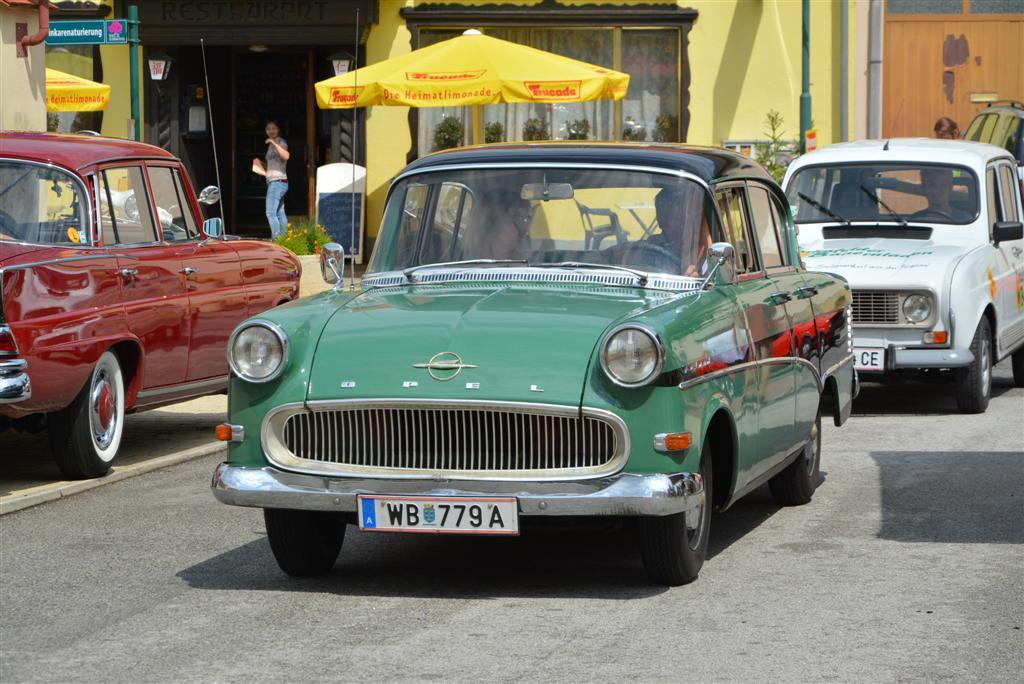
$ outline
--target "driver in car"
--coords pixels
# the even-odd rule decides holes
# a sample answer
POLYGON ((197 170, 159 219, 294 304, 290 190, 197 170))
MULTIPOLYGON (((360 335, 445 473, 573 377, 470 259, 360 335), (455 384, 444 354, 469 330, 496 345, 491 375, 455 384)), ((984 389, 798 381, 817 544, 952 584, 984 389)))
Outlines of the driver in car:
POLYGON ((680 273, 692 277, 699 277, 709 248, 712 242, 706 214, 699 207, 702 217, 699 241, 696 250, 686 243, 694 238, 688 234, 688 217, 693 215, 693 201, 686 197, 677 187, 666 187, 661 189, 655 198, 655 212, 661 232, 646 238, 643 243, 664 254, 653 262, 641 252, 640 258, 654 267, 670 259, 677 271, 685 256, 696 255, 692 262, 680 273))
POLYGON ((503 189, 490 191, 484 195, 480 215, 481 219, 466 236, 462 258, 467 259, 526 259, 532 254, 529 233, 532 220, 532 209, 529 201, 522 199, 518 193, 503 189))
POLYGON ((962 220, 966 218, 960 209, 950 203, 953 192, 953 171, 947 168, 925 168, 920 171, 921 191, 928 202, 928 207, 914 213, 912 218, 925 218, 929 215, 938 215, 954 220, 962 220))

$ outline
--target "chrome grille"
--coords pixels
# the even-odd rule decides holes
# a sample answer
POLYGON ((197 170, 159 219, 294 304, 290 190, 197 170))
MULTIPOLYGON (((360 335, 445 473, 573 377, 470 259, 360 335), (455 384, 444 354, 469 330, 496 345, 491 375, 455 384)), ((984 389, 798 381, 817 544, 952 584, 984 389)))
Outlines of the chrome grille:
POLYGON ((627 430, 619 419, 604 411, 585 410, 583 415, 571 408, 481 403, 404 405, 399 403, 368 405, 361 402, 351 406, 316 407, 312 411, 299 408, 284 417, 268 418, 276 444, 268 444, 268 457, 287 467, 390 476, 416 475, 470 477, 595 475, 617 469, 628 448, 627 430))
POLYGON ((900 298, 897 292, 884 291, 854 290, 852 294, 852 303, 853 323, 858 324, 900 324, 900 298))

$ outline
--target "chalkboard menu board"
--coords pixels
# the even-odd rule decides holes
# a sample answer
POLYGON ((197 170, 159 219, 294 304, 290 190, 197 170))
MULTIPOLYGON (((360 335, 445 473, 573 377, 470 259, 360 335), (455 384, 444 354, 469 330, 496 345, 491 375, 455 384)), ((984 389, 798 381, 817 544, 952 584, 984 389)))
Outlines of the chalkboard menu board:
POLYGON ((346 255, 361 255, 361 227, 362 223, 361 208, 363 197, 361 193, 353 194, 349 192, 334 192, 332 193, 319 193, 318 198, 318 223, 324 227, 333 240, 344 247, 346 255), (353 214, 353 198, 355 202, 355 210, 353 214), (355 220, 353 231, 353 216, 355 220), (353 236, 355 241, 353 246, 353 236))

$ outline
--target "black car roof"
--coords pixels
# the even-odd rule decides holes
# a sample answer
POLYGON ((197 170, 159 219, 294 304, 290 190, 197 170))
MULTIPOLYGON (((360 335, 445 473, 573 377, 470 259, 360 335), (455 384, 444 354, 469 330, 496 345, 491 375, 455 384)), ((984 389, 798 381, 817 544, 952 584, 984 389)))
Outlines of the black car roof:
POLYGON ((708 182, 724 178, 756 178, 772 181, 771 176, 755 161, 741 154, 720 148, 673 144, 583 143, 543 142, 496 144, 441 151, 422 158, 410 164, 403 173, 456 164, 535 163, 539 162, 596 165, 627 165, 687 171, 708 182))

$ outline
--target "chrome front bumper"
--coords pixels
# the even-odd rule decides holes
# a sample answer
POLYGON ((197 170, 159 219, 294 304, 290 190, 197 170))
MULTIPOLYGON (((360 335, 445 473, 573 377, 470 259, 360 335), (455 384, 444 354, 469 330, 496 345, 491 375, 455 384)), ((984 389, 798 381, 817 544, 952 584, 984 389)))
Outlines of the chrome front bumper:
POLYGON ((654 474, 650 475, 622 474, 588 481, 538 482, 369 479, 335 478, 286 472, 271 467, 251 468, 221 463, 214 472, 211 486, 215 497, 223 503, 240 506, 344 512, 356 512, 357 495, 412 495, 450 497, 473 496, 513 496, 517 498, 520 512, 522 516, 661 516, 685 512, 688 527, 695 528, 705 498, 702 478, 699 473, 654 474))
POLYGON ((27 362, 21 358, 16 360, 0 361, 0 403, 11 403, 23 401, 31 398, 31 383, 27 370, 27 362))

